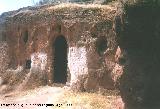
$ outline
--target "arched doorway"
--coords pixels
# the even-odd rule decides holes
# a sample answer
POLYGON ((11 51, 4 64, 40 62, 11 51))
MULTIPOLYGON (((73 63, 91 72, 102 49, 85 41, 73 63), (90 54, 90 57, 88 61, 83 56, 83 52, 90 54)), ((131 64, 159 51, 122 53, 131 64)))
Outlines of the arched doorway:
POLYGON ((54 67, 53 78, 53 82, 56 83, 66 83, 67 81, 67 49, 68 47, 67 42, 64 36, 58 36, 55 41, 53 45, 54 53, 53 52, 54 56, 54 61, 53 65, 54 67))

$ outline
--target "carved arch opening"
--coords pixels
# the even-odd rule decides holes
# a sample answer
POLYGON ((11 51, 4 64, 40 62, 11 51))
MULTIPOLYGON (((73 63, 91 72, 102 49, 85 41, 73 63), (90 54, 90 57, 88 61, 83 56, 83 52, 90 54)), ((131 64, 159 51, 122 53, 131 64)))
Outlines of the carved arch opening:
POLYGON ((54 68, 53 73, 53 82, 56 83, 60 83, 65 84, 67 81, 67 62, 68 64, 67 55, 67 51, 68 47, 67 42, 64 36, 60 35, 62 36, 58 36, 55 40, 52 47, 54 52, 53 53, 53 70, 54 68))

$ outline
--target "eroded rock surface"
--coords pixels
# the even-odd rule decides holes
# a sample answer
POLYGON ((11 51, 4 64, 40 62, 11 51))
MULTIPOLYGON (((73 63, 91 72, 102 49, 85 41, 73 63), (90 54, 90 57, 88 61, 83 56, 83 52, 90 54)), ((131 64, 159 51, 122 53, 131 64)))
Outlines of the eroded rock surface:
MULTIPOLYGON (((116 4, 108 5, 91 5, 69 4, 61 4, 59 5, 46 5, 38 7, 29 7, 20 9, 11 13, 2 14, 1 19, 5 14, 5 21, 3 22, 5 30, 2 34, 6 36, 6 41, 8 45, 9 49, 9 64, 8 69, 14 69, 7 71, 11 73, 10 75, 20 75, 23 77, 19 79, 18 78, 17 82, 11 82, 17 84, 22 83, 21 87, 22 86, 31 87, 36 87, 36 85, 40 85, 50 84, 50 85, 56 81, 61 81, 55 72, 61 71, 65 71, 68 77, 63 77, 68 81, 63 81, 68 83, 73 89, 78 90, 82 90, 86 91, 97 90, 101 87, 108 89, 115 89, 117 84, 116 73, 122 74, 118 70, 118 69, 122 70, 120 66, 116 61, 115 57, 117 49, 117 36, 115 30, 116 17, 121 16, 120 9, 116 7, 116 4), (58 37, 63 37, 67 44, 67 57, 62 57, 61 59, 66 58, 67 61, 63 61, 65 65, 59 64, 61 67, 56 67, 57 61, 58 56, 56 56, 56 48, 55 42, 58 37), (22 68, 21 72, 19 72, 18 68, 22 68), (26 80, 27 82, 23 82, 26 80)), ((62 53, 57 55, 63 55, 62 53)), ((59 58, 59 62, 61 62, 59 58)))

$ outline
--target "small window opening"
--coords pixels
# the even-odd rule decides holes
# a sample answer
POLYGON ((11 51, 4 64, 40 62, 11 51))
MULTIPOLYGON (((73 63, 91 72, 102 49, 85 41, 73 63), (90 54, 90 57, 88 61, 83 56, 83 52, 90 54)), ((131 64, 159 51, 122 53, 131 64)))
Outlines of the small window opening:
POLYGON ((23 40, 26 44, 28 40, 28 31, 25 31, 23 36, 23 40))
POLYGON ((103 37, 99 38, 96 42, 96 49, 99 55, 102 55, 105 51, 107 48, 107 41, 105 37, 103 37))
POLYGON ((31 60, 27 60, 26 63, 26 69, 30 69, 31 67, 31 60))

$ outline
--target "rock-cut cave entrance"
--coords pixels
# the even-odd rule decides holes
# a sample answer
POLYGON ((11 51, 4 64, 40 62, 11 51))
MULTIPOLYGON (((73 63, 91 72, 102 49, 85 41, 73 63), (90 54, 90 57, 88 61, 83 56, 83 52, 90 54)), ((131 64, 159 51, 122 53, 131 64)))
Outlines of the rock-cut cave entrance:
POLYGON ((61 83, 65 84, 67 81, 67 49, 68 47, 67 42, 64 36, 58 36, 55 40, 54 45, 53 43, 54 54, 53 52, 54 56, 54 61, 53 65, 54 69, 53 76, 53 82, 56 83, 61 83))

